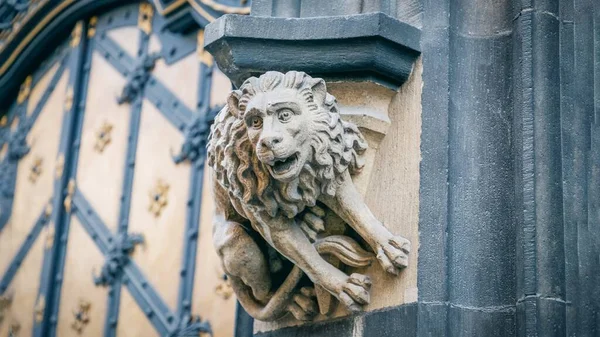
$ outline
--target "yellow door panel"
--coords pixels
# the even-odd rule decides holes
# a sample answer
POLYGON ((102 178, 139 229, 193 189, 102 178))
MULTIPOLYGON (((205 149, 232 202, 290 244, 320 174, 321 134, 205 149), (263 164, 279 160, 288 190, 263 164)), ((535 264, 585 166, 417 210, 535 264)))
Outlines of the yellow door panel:
POLYGON ((40 78, 36 84, 31 90, 28 100, 27 105, 27 114, 29 117, 39 102, 41 98, 52 78, 58 69, 60 61, 56 61, 54 65, 46 71, 46 73, 40 78))
POLYGON ((193 313, 199 315, 205 320, 209 320, 215 337, 232 337, 234 333, 236 300, 232 290, 227 282, 223 277, 224 274, 222 269, 220 260, 214 248, 212 241, 212 218, 214 210, 214 203, 211 192, 209 175, 205 173, 202 197, 202 201, 200 221, 200 231, 198 244, 193 304, 193 313))
POLYGON ((179 274, 182 258, 182 250, 181 243, 184 237, 190 168, 189 164, 183 163, 177 165, 172 161, 170 153, 179 147, 183 140, 182 134, 168 122, 149 101, 144 100, 142 109, 131 202, 131 210, 129 224, 129 233, 142 233, 145 238, 145 243, 141 250, 136 249, 133 258, 153 286, 171 309, 175 310, 178 293, 179 274))
MULTIPOLYGON (((195 52, 197 31, 180 34, 169 31, 170 23, 152 11, 151 2, 124 5, 79 23, 66 43, 32 77, 36 83, 28 92, 23 110, 12 109, 4 126, 16 132, 20 122, 13 114, 31 118, 39 112, 35 107, 46 101, 27 137, 31 151, 8 169, 17 171, 14 199, 4 198, 12 208, 12 217, 0 232, 0 273, 5 270, 29 234, 36 234, 21 251, 29 250, 21 266, 0 277, 1 286, 14 294, 13 303, 0 326, 0 337, 7 336, 12 322, 20 324, 17 336, 53 336, 66 337, 116 335, 126 337, 174 335, 202 330, 210 323, 215 337, 233 337, 236 301, 226 281, 212 243, 212 199, 206 184, 201 201, 199 187, 191 194, 190 187, 199 185, 202 172, 196 165, 203 165, 203 152, 198 150, 198 134, 205 138, 204 115, 211 116, 211 107, 224 105, 231 86, 226 76, 210 65, 211 60, 195 52), (130 251, 126 239, 140 239, 135 234, 143 235, 143 242, 130 251), (118 309, 118 323, 105 332, 107 317, 114 318, 118 309), (47 321, 35 326, 36 309, 47 321), (200 234, 195 228, 201 202, 200 234), (43 95, 51 85, 55 89, 49 97, 43 95), (46 209, 48 216, 33 226, 46 209), (61 176, 54 173, 60 165, 61 176), (70 108, 65 109, 68 96, 70 108), (105 266, 108 257, 112 263, 105 266)), ((0 159, 8 151, 0 146, 0 159)))
POLYGON ((136 27, 123 27, 119 28, 110 29, 105 34, 120 46, 123 49, 132 57, 134 58, 138 55, 139 42, 140 30, 136 27))
MULTIPOLYGON (((18 336, 31 336, 34 322, 34 307, 36 307, 42 261, 44 253, 45 239, 41 234, 34 243, 31 249, 23 261, 6 293, 12 296, 12 301, 5 318, 0 326, 0 333, 4 336, 8 336, 9 325, 14 322, 19 324, 20 328, 18 336)), ((40 299, 40 303, 45 302, 45 299, 40 299)))
POLYGON ((172 93, 183 103, 190 109, 194 110, 197 102, 199 63, 196 53, 192 53, 173 64, 168 65, 161 59, 158 60, 153 71, 153 75, 172 93))
POLYGON ((77 176, 77 185, 104 222, 114 233, 117 227, 122 189, 124 169, 129 129, 130 108, 128 104, 119 105, 116 99, 125 83, 125 79, 96 51, 93 56, 86 107, 81 139, 80 154, 77 176))
POLYGON ((148 50, 150 54, 154 53, 158 53, 161 51, 162 47, 162 45, 159 38, 158 38, 156 34, 152 34, 150 37, 149 46, 148 45, 148 50))
MULTIPOLYGON (((67 249, 66 262, 64 271, 57 331, 57 336, 64 337, 93 336, 101 336, 103 332, 106 312, 106 303, 108 288, 94 286, 93 275, 99 271, 105 259, 79 221, 76 217, 72 217, 69 230, 67 249), (75 312, 84 312, 87 304, 90 304, 87 313, 90 322, 82 325, 81 335, 72 326, 75 321, 75 312)), ((80 326, 76 323, 75 327, 80 326)))
POLYGON ((1 161, 5 158, 7 153, 8 153, 8 144, 6 143, 1 146, 0 147, 0 161, 1 161))
POLYGON ((45 105, 28 135, 29 153, 19 161, 17 172, 15 191, 11 218, 0 233, 0 271, 5 271, 7 266, 36 221, 39 215, 44 209, 52 196, 55 174, 54 174, 64 112, 63 107, 68 77, 68 72, 65 71, 45 105))
POLYGON ((146 316, 142 311, 131 295, 126 287, 123 287, 121 291, 121 297, 119 313, 119 320, 120 324, 117 325, 117 337, 148 337, 159 336, 158 334, 146 316))

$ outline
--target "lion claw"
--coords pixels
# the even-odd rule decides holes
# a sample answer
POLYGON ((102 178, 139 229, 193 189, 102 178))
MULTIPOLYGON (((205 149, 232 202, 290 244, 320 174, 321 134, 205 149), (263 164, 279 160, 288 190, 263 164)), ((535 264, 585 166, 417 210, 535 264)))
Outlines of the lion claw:
POLYGON ((406 239, 399 236, 396 236, 389 239, 384 243, 379 245, 377 249, 377 258, 384 269, 389 273, 396 275, 398 275, 400 269, 406 268, 408 265, 408 255, 410 251, 410 242, 406 239))
POLYGON ((316 299, 314 289, 307 287, 301 288, 299 293, 295 294, 293 297, 293 302, 288 305, 288 311, 297 319, 301 321, 307 321, 311 319, 318 314, 318 306, 316 303, 316 299))
POLYGON ((342 292, 338 296, 339 300, 352 312, 358 312, 362 311, 362 305, 367 305, 370 301, 370 296, 369 292, 371 285, 370 277, 355 273, 350 276, 342 288, 342 292))

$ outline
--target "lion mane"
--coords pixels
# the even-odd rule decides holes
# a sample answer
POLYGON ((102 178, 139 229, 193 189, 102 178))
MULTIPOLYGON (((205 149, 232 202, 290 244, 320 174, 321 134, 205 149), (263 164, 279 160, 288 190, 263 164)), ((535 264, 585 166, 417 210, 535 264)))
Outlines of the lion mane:
POLYGON ((228 104, 220 111, 211 128, 208 145, 208 163, 213 169, 218 182, 228 194, 235 209, 242 215, 242 204, 257 207, 274 217, 280 212, 289 218, 294 217, 306 207, 313 207, 321 194, 334 196, 342 175, 347 169, 351 175, 360 172, 364 165, 361 155, 366 151, 367 144, 356 125, 342 120, 334 97, 327 93, 324 81, 320 79, 315 79, 302 72, 291 71, 284 74, 276 72, 268 72, 261 76, 248 78, 238 90, 233 91, 229 97, 228 104), (297 89, 306 102, 306 113, 310 113, 315 132, 311 136, 309 141, 311 153, 298 177, 287 183, 280 182, 271 177, 267 168, 257 157, 255 149, 248 136, 244 116, 247 104, 259 93, 272 91, 278 88, 297 89))

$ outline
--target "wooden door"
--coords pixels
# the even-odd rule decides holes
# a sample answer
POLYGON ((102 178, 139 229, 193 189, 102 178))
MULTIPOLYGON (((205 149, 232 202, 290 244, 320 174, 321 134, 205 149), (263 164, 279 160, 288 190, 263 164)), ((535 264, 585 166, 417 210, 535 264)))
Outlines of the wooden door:
POLYGON ((211 119, 223 104, 231 86, 227 78, 216 69, 209 54, 202 50, 203 30, 177 35, 164 30, 164 20, 150 3, 138 3, 118 8, 78 23, 70 37, 23 84, 18 97, 0 122, 0 313, 0 336, 7 336, 12 329, 14 336, 196 336, 211 329, 216 337, 234 336, 235 299, 223 275, 211 241, 212 198, 205 182, 205 145, 211 119))

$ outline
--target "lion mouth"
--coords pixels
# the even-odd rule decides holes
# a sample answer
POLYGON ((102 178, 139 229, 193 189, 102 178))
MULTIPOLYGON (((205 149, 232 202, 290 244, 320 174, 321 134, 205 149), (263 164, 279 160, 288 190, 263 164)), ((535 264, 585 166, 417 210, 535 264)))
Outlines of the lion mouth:
POLYGON ((278 176, 283 175, 293 170, 296 166, 298 162, 298 154, 294 154, 285 158, 275 159, 269 166, 273 174, 278 176))

